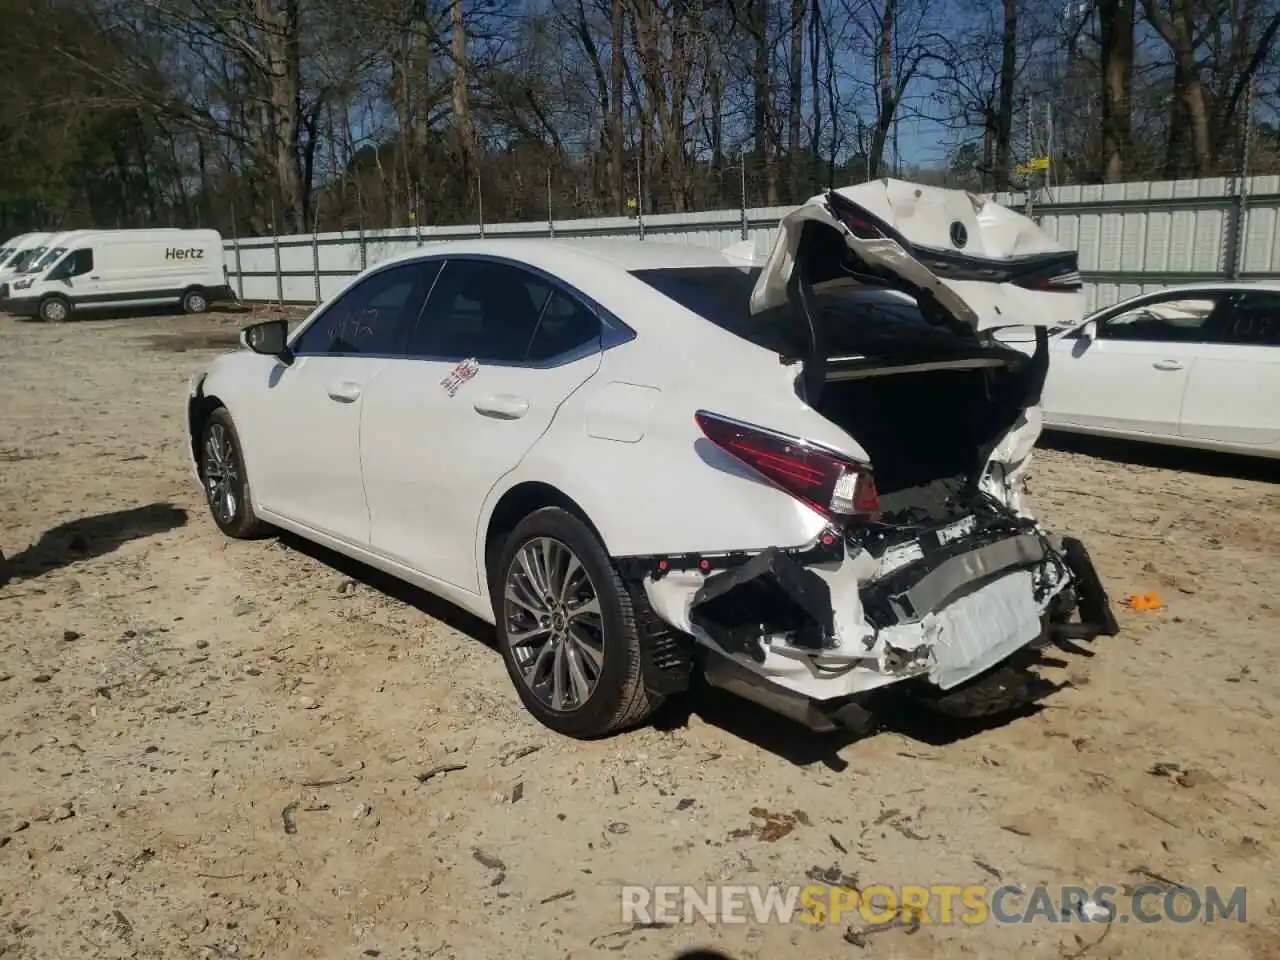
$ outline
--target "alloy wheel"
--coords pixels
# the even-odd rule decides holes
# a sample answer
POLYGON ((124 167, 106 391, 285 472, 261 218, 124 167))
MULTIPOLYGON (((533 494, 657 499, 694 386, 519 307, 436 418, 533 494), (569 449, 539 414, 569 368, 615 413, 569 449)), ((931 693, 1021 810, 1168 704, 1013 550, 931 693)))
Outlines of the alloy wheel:
POLYGON ((599 684, 604 660, 604 629, 599 597, 587 571, 575 553, 561 541, 548 537, 536 537, 523 544, 513 559, 505 577, 503 614, 506 638, 521 680, 536 698, 555 712, 569 712, 584 706, 599 684))
POLYGON ((228 432, 223 424, 215 423, 210 426, 205 442, 204 457, 204 476, 207 498, 214 515, 221 523, 230 524, 235 518, 239 504, 239 473, 233 446, 228 432))

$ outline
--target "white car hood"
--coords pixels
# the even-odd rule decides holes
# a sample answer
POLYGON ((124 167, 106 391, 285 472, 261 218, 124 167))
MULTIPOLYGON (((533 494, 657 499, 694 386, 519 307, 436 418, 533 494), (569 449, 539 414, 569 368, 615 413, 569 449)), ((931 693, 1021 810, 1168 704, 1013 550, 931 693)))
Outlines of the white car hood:
POLYGON ((853 255, 849 262, 891 275, 897 287, 933 297, 941 307, 975 332, 1013 325, 1060 326, 1077 324, 1086 311, 1075 252, 1061 246, 1031 219, 966 191, 934 187, 889 178, 817 195, 781 220, 778 238, 751 295, 750 308, 753 315, 785 304, 803 229, 812 220, 838 232, 853 255))

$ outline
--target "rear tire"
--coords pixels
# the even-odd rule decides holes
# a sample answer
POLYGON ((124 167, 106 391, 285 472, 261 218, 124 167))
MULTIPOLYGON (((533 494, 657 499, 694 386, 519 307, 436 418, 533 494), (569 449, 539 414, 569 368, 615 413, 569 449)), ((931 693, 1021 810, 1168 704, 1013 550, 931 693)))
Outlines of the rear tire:
POLYGON ((218 407, 208 416, 201 433, 200 460, 200 475, 214 522, 225 535, 237 539, 256 539, 268 533, 267 525, 257 517, 253 509, 250 484, 239 439, 229 412, 223 407, 218 407))
POLYGON ((209 307, 209 300, 207 295, 202 289, 191 289, 184 293, 181 303, 182 311, 187 314, 198 314, 206 312, 209 307))
POLYGON ((69 320, 72 310, 71 304, 66 298, 54 295, 46 298, 40 302, 38 312, 41 320, 50 323, 60 323, 69 320))
POLYGON ((604 737, 642 723, 664 699, 649 692, 643 683, 640 632, 631 598, 594 531, 572 513, 554 506, 534 511, 517 525, 504 544, 491 587, 500 650, 511 679, 523 704, 542 724, 559 733, 582 740, 604 737))

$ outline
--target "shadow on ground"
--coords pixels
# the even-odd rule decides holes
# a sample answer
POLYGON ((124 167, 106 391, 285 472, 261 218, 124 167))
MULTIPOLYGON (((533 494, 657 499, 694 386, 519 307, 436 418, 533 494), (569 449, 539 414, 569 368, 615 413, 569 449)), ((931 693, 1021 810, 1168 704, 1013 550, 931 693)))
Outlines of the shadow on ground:
POLYGON ((37 542, 8 558, 5 572, 11 581, 30 580, 52 570, 80 561, 102 556, 115 550, 127 542, 160 534, 184 525, 189 517, 186 510, 169 503, 154 503, 143 506, 86 517, 64 523, 45 532, 37 542))
MULTIPOLYGON (((95 309, 73 313, 69 320, 56 326, 64 326, 80 323, 106 322, 133 319, 173 317, 197 317, 202 315, 184 313, 176 303, 171 304, 132 306, 108 309, 95 309)), ((212 305, 211 314, 243 314, 247 316, 259 311, 260 307, 233 302, 216 302, 212 305)), ((18 321, 46 325, 41 319, 30 317, 13 317, 18 321)))
POLYGON ((497 645, 494 627, 460 608, 413 585, 290 533, 281 531, 277 536, 281 544, 326 565, 360 583, 414 608, 495 650, 497 645))
POLYGON ((668 702, 652 720, 657 729, 670 730, 686 727, 691 715, 800 767, 819 764, 839 773, 849 765, 840 755, 841 751, 862 739, 881 733, 897 733, 930 747, 943 747, 1040 713, 1044 700, 1065 686, 1045 679, 1032 667, 1066 665, 1063 661, 1028 653, 1017 660, 997 668, 967 687, 963 694, 941 701, 924 687, 905 684, 881 691, 866 703, 876 721, 870 733, 839 730, 822 734, 730 693, 698 683, 689 694, 668 702))
POLYGON ((146 338, 150 349, 159 352, 180 353, 203 350, 228 350, 240 346, 240 329, 229 329, 168 334, 151 335, 146 338))
MULTIPOLYGON (((1031 716, 1043 710, 1043 701, 1065 686, 1043 678, 1035 668, 1067 666, 1066 661, 1056 656, 1056 647, 1054 657, 1042 650, 1030 650, 965 686, 964 694, 942 699, 920 689, 891 688, 880 693, 871 704, 878 723, 870 735, 846 731, 820 733, 736 695, 709 686, 697 676, 689 692, 669 699, 649 721, 656 730, 671 731, 686 727, 692 716, 800 767, 821 764, 835 772, 843 771, 849 764, 838 754, 851 744, 880 732, 896 732, 928 746, 945 746, 1031 716)), ((279 532, 279 542, 371 588, 431 616, 497 652, 495 627, 422 589, 290 533, 279 532)), ((1081 647, 1074 652, 1089 657, 1094 651, 1081 647)))
POLYGON ((1045 430, 1039 445, 1052 449, 1082 454, 1116 462, 1207 475, 1274 483, 1280 482, 1280 459, 1271 459, 1120 439, 1063 433, 1045 430))

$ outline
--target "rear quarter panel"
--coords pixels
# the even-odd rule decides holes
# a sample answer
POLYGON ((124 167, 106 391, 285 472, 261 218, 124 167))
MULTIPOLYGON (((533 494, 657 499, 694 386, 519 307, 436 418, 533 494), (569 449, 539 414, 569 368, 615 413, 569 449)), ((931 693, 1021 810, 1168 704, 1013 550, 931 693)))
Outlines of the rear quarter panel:
POLYGON ((480 518, 477 548, 479 569, 489 517, 501 496, 517 484, 533 480, 554 486, 579 504, 599 531, 611 556, 763 549, 770 546, 795 546, 811 542, 826 525, 822 517, 750 470, 706 439, 693 418, 697 411, 706 410, 834 446, 861 460, 866 455, 847 434, 802 403, 793 390, 799 365, 784 366, 775 355, 694 317, 638 281, 632 308, 649 311, 645 328, 633 341, 606 351, 599 372, 563 404, 549 428, 517 467, 492 490, 480 518), (661 311, 671 325, 654 330, 654 311, 661 311))

